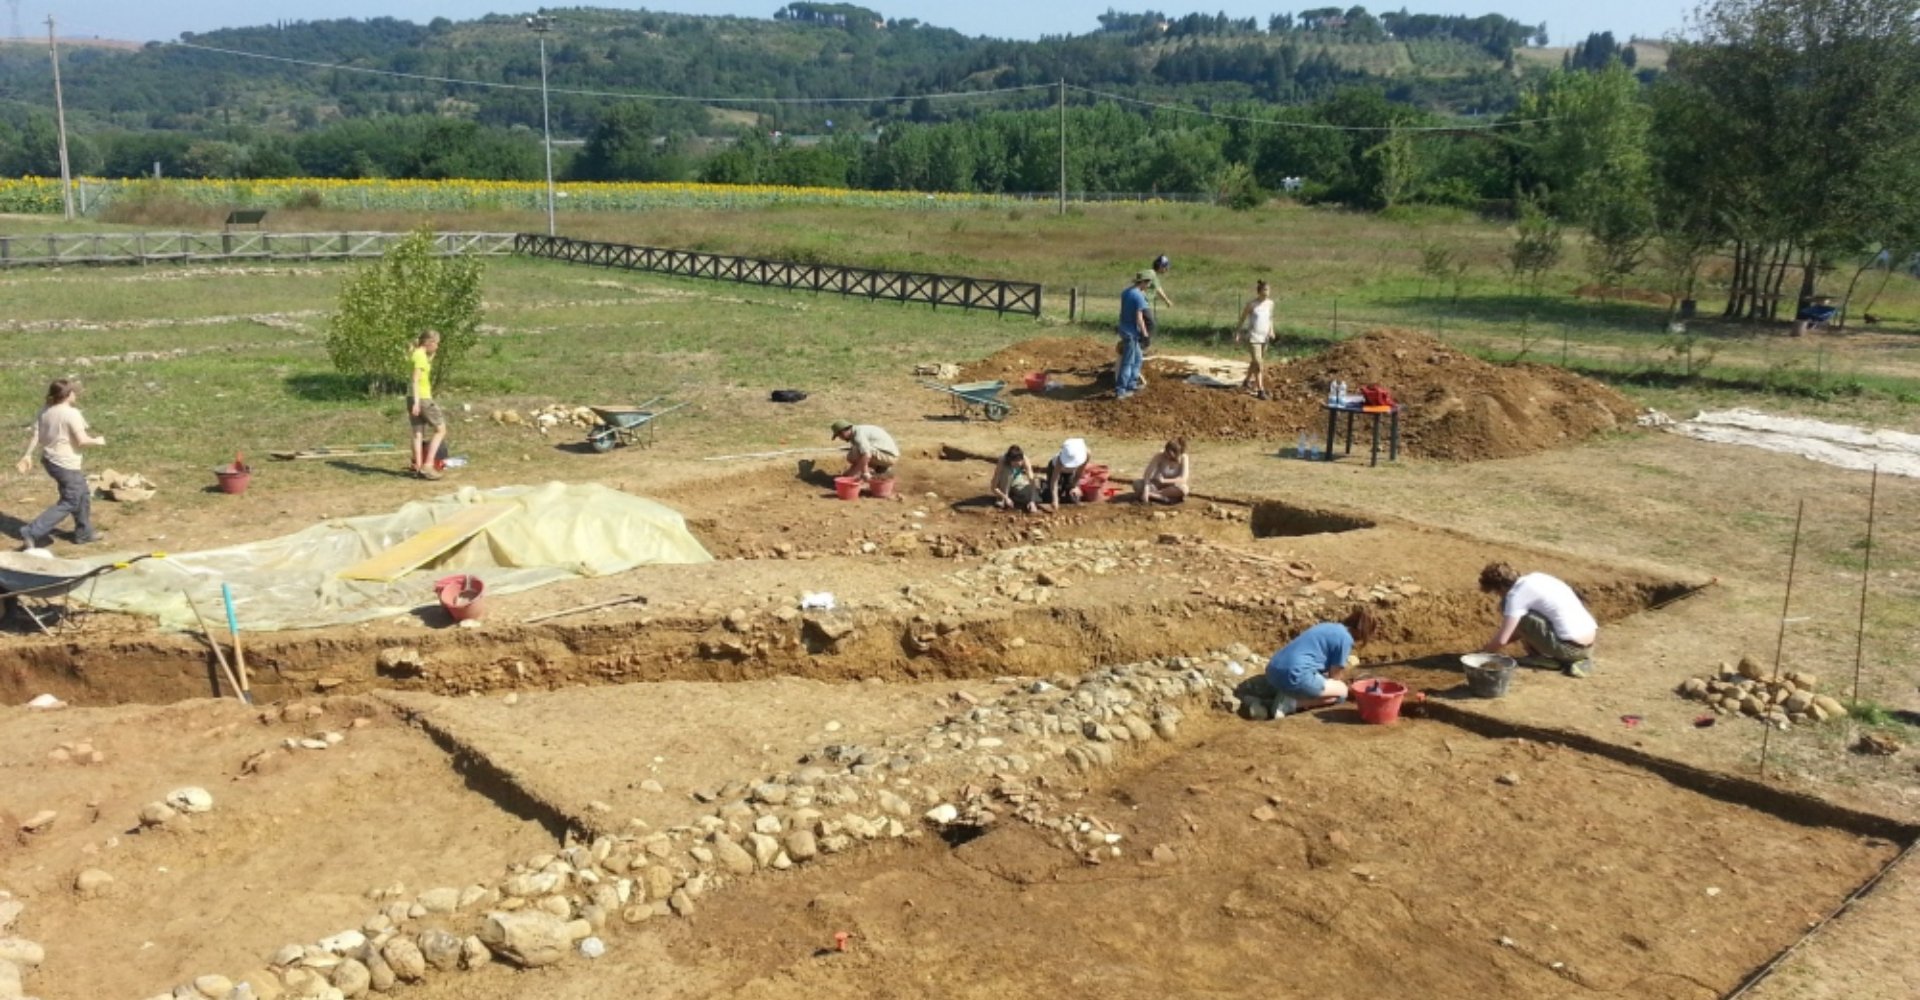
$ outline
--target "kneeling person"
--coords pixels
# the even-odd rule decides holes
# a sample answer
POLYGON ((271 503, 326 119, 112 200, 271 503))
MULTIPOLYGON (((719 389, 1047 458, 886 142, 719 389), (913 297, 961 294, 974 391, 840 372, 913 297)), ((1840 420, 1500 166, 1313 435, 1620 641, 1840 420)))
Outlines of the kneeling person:
POLYGON ((1377 629, 1377 620, 1369 608, 1357 607, 1340 623, 1323 622, 1309 628, 1274 654, 1268 663, 1265 676, 1268 684, 1275 691, 1274 718, 1337 704, 1346 699, 1349 688, 1341 677, 1356 647, 1370 641, 1377 629))
POLYGON ((832 425, 833 439, 848 442, 847 455, 849 463, 845 476, 866 481, 874 475, 892 472, 899 462, 899 449, 893 438, 883 429, 875 425, 856 424, 841 419, 832 425))
POLYGON ((1479 586, 1484 593, 1504 593, 1501 604, 1502 622, 1482 651, 1495 654, 1518 638, 1533 657, 1550 660, 1570 676, 1578 678, 1590 675, 1594 668, 1592 648, 1597 636, 1597 623, 1568 584, 1548 574, 1536 572, 1520 576, 1506 562, 1489 563, 1480 573, 1479 586))

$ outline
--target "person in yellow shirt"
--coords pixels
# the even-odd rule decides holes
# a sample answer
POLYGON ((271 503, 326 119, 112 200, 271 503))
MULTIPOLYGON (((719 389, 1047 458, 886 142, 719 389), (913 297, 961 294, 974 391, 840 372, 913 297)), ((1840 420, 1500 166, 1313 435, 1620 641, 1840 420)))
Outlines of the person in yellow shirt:
POLYGON ((411 369, 409 393, 409 412, 412 431, 412 469, 422 479, 437 480, 442 476, 436 468, 436 459, 446 435, 446 420, 443 412, 433 397, 431 380, 433 358, 439 348, 440 334, 430 328, 420 334, 409 356, 411 369))

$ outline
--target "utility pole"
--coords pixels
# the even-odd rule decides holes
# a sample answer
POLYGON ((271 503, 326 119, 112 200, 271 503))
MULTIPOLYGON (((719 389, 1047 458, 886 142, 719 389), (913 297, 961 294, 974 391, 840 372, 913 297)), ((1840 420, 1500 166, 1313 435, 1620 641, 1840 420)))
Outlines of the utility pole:
POLYGON ((526 17, 526 25, 537 33, 539 39, 546 184, 546 204, 549 236, 555 236, 557 232, 555 212, 555 194, 553 176, 547 58, 545 39, 552 26, 552 17, 544 15, 526 17))
POLYGON ((55 96, 58 139, 58 153, 63 195, 64 217, 67 222, 75 218, 74 203, 64 113, 57 46, 55 38, 55 20, 50 14, 46 20, 55 96))
POLYGON ((1066 97, 1066 87, 1063 77, 1058 84, 1059 133, 1059 191, 1058 212, 1061 216, 1066 213, 1067 190, 1066 115, 1065 101, 1066 97))

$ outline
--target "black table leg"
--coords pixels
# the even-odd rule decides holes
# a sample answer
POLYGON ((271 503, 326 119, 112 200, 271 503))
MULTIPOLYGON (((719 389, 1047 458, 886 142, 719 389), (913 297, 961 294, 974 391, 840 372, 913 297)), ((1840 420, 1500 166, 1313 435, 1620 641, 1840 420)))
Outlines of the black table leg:
POLYGON ((1397 462, 1398 452, 1400 441, 1399 416, 1399 409, 1396 405, 1391 411, 1390 428, 1390 460, 1397 462))
POLYGON ((1347 413, 1347 419, 1345 449, 1345 454, 1351 454, 1353 445, 1353 435, 1355 415, 1350 409, 1347 413))
POLYGON ((1380 414, 1375 413, 1371 415, 1371 441, 1370 466, 1377 466, 1380 443, 1380 414))
POLYGON ((1338 410, 1328 406, 1329 419, 1326 438, 1326 445, 1323 455, 1323 461, 1331 462, 1334 458, 1333 449, 1336 439, 1338 416, 1338 410))

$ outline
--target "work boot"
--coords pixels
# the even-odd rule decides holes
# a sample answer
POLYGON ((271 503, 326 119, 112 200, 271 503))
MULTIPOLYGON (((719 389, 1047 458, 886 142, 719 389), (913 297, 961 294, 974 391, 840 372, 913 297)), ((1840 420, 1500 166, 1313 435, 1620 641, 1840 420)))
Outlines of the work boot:
POLYGON ((1566 675, 1573 678, 1587 678, 1595 671, 1595 661, 1590 657, 1567 664, 1565 668, 1566 675))
POLYGON ((1272 705, 1272 720, 1278 720, 1286 716, 1298 713, 1298 703, 1294 697, 1281 695, 1275 698, 1272 705))

